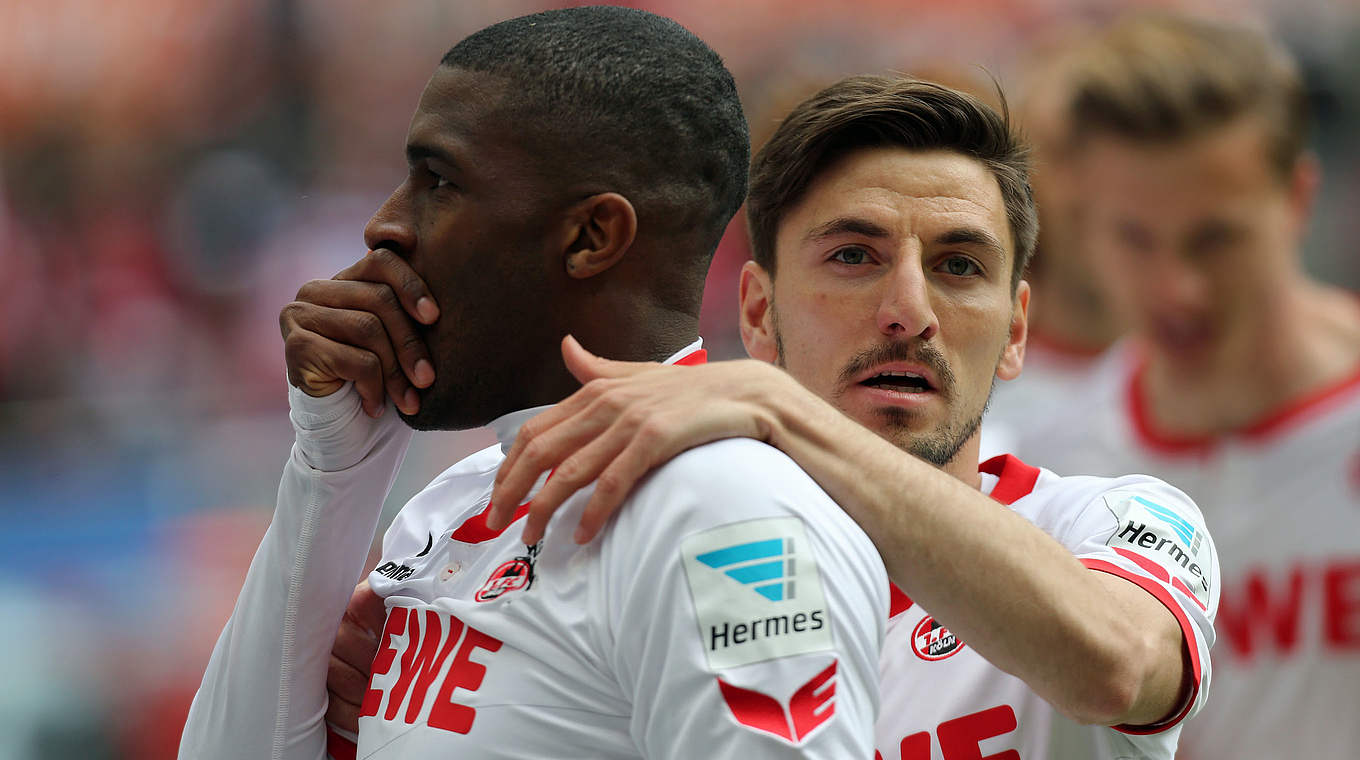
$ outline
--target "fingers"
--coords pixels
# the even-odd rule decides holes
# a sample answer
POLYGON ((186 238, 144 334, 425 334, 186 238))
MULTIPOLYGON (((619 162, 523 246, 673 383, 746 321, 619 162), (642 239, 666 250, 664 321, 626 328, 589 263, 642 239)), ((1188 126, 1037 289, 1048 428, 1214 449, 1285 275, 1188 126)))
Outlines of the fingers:
POLYGON ((612 419, 580 412, 592 408, 602 390, 601 383, 591 383, 559 404, 532 418, 522 426, 513 445, 498 469, 487 519, 488 528, 499 530, 508 525, 514 512, 523 501, 542 473, 551 471, 590 437, 606 429, 612 419), (571 420, 570 426, 562 424, 571 420))
MULTIPOLYGON (((289 382, 310 395, 324 396, 334 392, 346 381, 353 381, 362 400, 364 411, 373 417, 379 416, 384 406, 385 388, 381 359, 374 353, 299 327, 293 324, 285 339, 285 355, 289 382)), ((283 318, 292 319, 286 308, 283 318)))
POLYGON ((359 697, 360 703, 347 702, 344 697, 326 689, 326 694, 329 698, 326 704, 326 723, 348 731, 353 734, 359 733, 359 709, 363 696, 359 697))
POLYGON ((352 732, 357 732, 359 712, 367 689, 368 676, 332 654, 328 668, 327 679, 328 703, 326 714, 327 721, 352 732))
POLYGON ((424 324, 432 324, 438 319, 439 309, 423 280, 415 272, 407 261, 389 250, 380 248, 370 251, 364 258, 337 274, 333 279, 386 284, 399 301, 404 311, 414 319, 424 324))
POLYGON ((366 578, 356 585, 350 601, 347 606, 344 617, 352 620, 357 623, 376 640, 385 624, 387 616, 387 608, 384 599, 372 590, 366 578))
POLYGON ((664 365, 654 362, 632 362, 611 360, 599 357, 586 350, 571 334, 562 339, 561 349, 566 367, 576 379, 585 384, 595 379, 627 377, 653 370, 664 365))
POLYGON ((385 404, 384 395, 391 397, 400 410, 412 415, 420 408, 417 388, 429 387, 434 381, 433 364, 417 326, 438 320, 439 311, 423 282, 406 261, 385 249, 373 251, 331 280, 314 280, 303 285, 294 302, 285 306, 280 315, 280 328, 283 335, 290 382, 312 396, 328 395, 350 380, 357 385, 367 413, 377 417, 385 404))
POLYGON ((655 429, 644 426, 613 459, 596 480, 596 487, 584 509, 573 539, 578 544, 585 544, 594 538, 613 513, 617 511, 640 479, 658 465, 670 459, 676 452, 669 452, 658 448, 659 437, 649 431, 655 429))
POLYGON ((310 316, 314 322, 300 325, 335 338, 352 337, 356 345, 373 350, 383 359, 384 370, 397 392, 393 397, 401 407, 402 393, 411 386, 426 388, 433 382, 434 374, 427 346, 418 331, 416 323, 404 312, 396 294, 388 285, 378 283, 331 280, 314 280, 304 285, 298 292, 297 302, 332 309, 328 312, 321 309, 297 311, 296 318, 310 316), (334 320, 337 333, 327 332, 324 328, 334 320))
POLYGON ((328 666, 327 687, 329 699, 326 715, 327 722, 357 733, 359 711, 366 692, 373 660, 378 650, 379 634, 385 621, 386 609, 384 601, 364 581, 357 585, 340 623, 328 666))
MULTIPOLYGON (((563 447, 572 452, 555 468, 545 484, 534 497, 528 512, 523 530, 523 540, 530 545, 541 539, 551 517, 560 506, 577 491, 600 477, 629 442, 637 417, 624 416, 600 435, 593 430, 577 432, 573 437, 571 432, 563 431, 558 439, 572 437, 579 441, 575 446, 563 447)), ((597 489, 603 487, 611 491, 621 487, 625 496, 632 482, 597 483, 597 489)), ((530 446, 523 461, 532 463, 532 448, 554 432, 570 426, 561 425, 530 446)), ((598 419, 588 418, 580 422, 598 426, 598 419)), ((558 446, 551 442, 547 445, 557 452, 558 446)))

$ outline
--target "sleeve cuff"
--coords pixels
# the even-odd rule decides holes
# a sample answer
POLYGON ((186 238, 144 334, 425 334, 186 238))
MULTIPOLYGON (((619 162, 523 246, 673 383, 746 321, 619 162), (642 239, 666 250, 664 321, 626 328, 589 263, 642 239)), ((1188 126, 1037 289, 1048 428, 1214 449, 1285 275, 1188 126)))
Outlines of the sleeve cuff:
POLYGON ((379 442, 404 434, 409 436, 410 431, 401 420, 392 404, 388 403, 380 417, 374 420, 364 413, 361 400, 352 383, 348 382, 337 391, 324 397, 313 397, 294 387, 289 388, 290 417, 296 433, 296 452, 307 466, 322 472, 339 472, 358 464, 379 442))
POLYGON ((1183 635, 1183 645, 1188 651, 1192 669, 1192 686, 1183 704, 1166 719, 1153 724, 1143 725, 1121 725, 1111 727, 1122 733, 1134 735, 1147 735, 1161 733, 1175 726, 1187 716, 1198 698, 1202 676, 1202 670, 1199 653, 1197 632, 1189 618, 1167 589, 1151 578, 1134 573, 1105 560, 1093 558, 1080 558, 1081 562, 1087 569, 1108 573, 1127 580, 1145 590, 1165 606, 1177 620, 1183 635))

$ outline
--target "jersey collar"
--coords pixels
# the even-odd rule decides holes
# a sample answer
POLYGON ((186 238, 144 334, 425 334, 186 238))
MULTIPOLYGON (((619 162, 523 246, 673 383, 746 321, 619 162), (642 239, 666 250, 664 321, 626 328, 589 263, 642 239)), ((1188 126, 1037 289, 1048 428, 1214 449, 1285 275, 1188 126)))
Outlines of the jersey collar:
POLYGON ((995 500, 1004 505, 1009 505, 1031 493, 1040 475, 1040 469, 1027 464, 1013 455, 1005 454, 990 458, 979 465, 979 472, 995 475, 998 479, 989 495, 995 500))

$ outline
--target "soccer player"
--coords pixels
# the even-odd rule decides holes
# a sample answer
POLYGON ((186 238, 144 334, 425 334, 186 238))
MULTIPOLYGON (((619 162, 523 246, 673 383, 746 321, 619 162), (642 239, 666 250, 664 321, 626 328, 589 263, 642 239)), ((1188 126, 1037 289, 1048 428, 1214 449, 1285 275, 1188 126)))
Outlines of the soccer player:
POLYGON ((1306 149, 1307 101, 1296 64, 1261 31, 1217 23, 1161 16, 1130 18, 1093 37, 1079 67, 1070 108, 1091 224, 1092 257, 1109 279, 1113 296, 1134 321, 1135 335, 1103 360, 1092 383, 1070 397, 1062 415, 1032 419, 1016 443, 1021 454, 1071 472, 1146 472, 1172 482, 1194 497, 1212 527, 1224 560, 1213 700, 1184 736, 1190 758, 1352 758, 1360 744, 1360 354, 1360 297, 1310 279, 1301 265, 1300 248, 1319 178, 1318 162, 1306 149))
POLYGON ((1074 70, 1090 28, 1083 24, 1060 30, 1036 44, 1023 61, 1019 83, 1019 113, 1022 129, 1033 150, 1033 184, 1042 231, 1034 255, 1024 275, 1032 290, 1024 370, 1020 377, 997 385, 983 424, 983 453, 1007 453, 1012 428, 1025 426, 1033 419, 1062 412, 1069 396, 1086 382, 1100 355, 1125 331, 1126 325, 1104 292, 1104 282, 1092 272, 1094 261, 1086 241, 1086 199, 1070 143, 1069 103, 1074 70))
POLYGON ((558 359, 559 340, 570 331, 602 351, 687 365, 703 361, 697 329, 702 283, 713 249, 744 195, 750 144, 734 82, 716 54, 677 23, 621 8, 580 8, 517 18, 477 32, 450 50, 424 90, 406 141, 410 173, 364 229, 369 254, 332 280, 308 282, 281 315, 297 439, 280 488, 278 507, 191 709, 180 753, 185 758, 633 757, 866 757, 877 712, 877 658, 889 601, 887 577, 869 539, 807 475, 776 449, 750 441, 725 441, 676 458, 630 496, 636 507, 590 547, 553 532, 529 545, 485 523, 492 478, 523 421, 577 386, 558 359), (493 426, 501 442, 454 465, 407 503, 384 538, 384 559, 369 578, 387 608, 371 682, 362 698, 358 748, 325 731, 327 655, 412 429, 482 426, 493 426))
MULTIPOLYGON (((588 540, 648 469, 695 444, 729 436, 757 437, 779 447, 800 463, 873 538, 896 585, 880 666, 883 707, 875 742, 883 760, 982 757, 1171 758, 1182 721, 1203 703, 1217 594, 1217 558, 1198 511, 1183 493, 1151 477, 1063 478, 1006 455, 979 464, 978 424, 994 377, 1015 377, 1023 358, 1029 286, 1018 276, 1034 244, 1036 226, 1022 146, 1004 119, 971 97, 934 85, 904 79, 859 77, 835 84, 794 109, 754 161, 748 211, 754 254, 740 280, 742 336, 755 361, 727 362, 681 371, 595 359, 571 340, 563 345, 569 368, 587 384, 579 393, 527 423, 499 473, 489 525, 500 527, 542 472, 555 470, 523 518, 525 540, 536 541, 546 525, 581 521, 580 540, 588 540), (585 510, 549 517, 561 499, 592 480, 596 484, 585 510), (1058 718, 1054 708, 1082 722, 1116 727, 1089 729, 1058 718)), ((612 519, 638 520, 633 503, 612 519)))

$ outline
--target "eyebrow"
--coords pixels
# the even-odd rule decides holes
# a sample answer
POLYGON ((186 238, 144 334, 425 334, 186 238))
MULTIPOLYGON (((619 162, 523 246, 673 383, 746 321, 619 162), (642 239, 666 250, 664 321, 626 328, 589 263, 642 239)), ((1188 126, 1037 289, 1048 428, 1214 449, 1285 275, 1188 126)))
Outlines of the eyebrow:
POLYGON ((406 157, 408 164, 413 165, 425 159, 434 159, 454 167, 458 166, 458 162, 454 160, 451 154, 444 150, 435 146, 423 143, 408 143, 405 149, 406 157))
POLYGON ((962 227, 949 230, 936 237, 934 241, 935 245, 962 245, 979 247, 987 250, 999 258, 1004 259, 1006 255, 1004 247, 994 235, 980 228, 970 227, 962 227))
POLYGON ((886 228, 862 218, 848 217, 838 217, 814 228, 806 235, 805 240, 810 241, 817 241, 843 234, 851 234, 874 238, 888 238, 890 234, 886 228))

